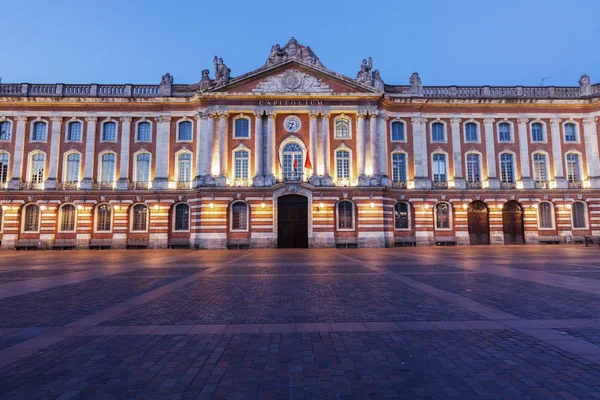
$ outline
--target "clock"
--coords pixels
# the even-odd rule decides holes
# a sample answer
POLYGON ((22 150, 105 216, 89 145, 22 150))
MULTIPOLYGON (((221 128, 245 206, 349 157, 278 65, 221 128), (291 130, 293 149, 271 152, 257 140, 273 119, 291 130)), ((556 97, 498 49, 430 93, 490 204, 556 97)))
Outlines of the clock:
POLYGON ((293 133, 298 132, 301 126, 301 120, 296 116, 291 116, 287 117, 284 121, 284 127, 288 132, 293 133))

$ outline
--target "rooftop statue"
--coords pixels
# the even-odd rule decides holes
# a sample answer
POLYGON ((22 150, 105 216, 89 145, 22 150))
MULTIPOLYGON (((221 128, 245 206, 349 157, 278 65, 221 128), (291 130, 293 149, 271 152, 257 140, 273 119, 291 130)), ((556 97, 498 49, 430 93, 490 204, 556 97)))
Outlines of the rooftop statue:
POLYGON ((219 84, 228 82, 230 79, 231 70, 225 65, 222 58, 215 56, 213 61, 214 65, 215 81, 219 84))
POLYGON ((380 74, 379 70, 375 69, 377 70, 373 70, 372 75, 373 82, 373 86, 377 89, 381 91, 384 91, 384 83, 380 75, 380 74))
POLYGON ((172 85, 173 83, 173 77, 170 73, 166 73, 166 74, 162 76, 160 84, 163 85, 172 85))
POLYGON ((361 66, 361 68, 357 75, 356 80, 357 82, 371 86, 373 84, 373 80, 371 76, 370 72, 372 68, 372 59, 370 56, 367 63, 367 59, 363 59, 361 66))
POLYGON ((273 45, 268 58, 264 66, 268 66, 276 64, 292 59, 300 60, 306 63, 318 66, 319 67, 323 67, 321 62, 309 46, 305 46, 298 43, 296 39, 293 36, 283 48, 278 44, 273 45))

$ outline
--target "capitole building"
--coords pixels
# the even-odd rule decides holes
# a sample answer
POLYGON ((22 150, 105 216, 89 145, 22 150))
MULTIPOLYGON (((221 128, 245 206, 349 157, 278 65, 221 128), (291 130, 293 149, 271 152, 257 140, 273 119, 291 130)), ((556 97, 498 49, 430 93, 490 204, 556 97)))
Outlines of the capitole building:
POLYGON ((223 60, 215 56, 213 71, 204 70, 198 83, 179 84, 167 73, 158 85, 104 84, 0 84, 0 240, 2 249, 133 248, 189 248, 204 249, 294 247, 389 247, 411 245, 452 245, 576 243, 588 236, 600 236, 600 169, 599 146, 600 84, 593 85, 585 74, 574 87, 491 86, 424 86, 416 72, 402 86, 385 83, 370 59, 363 61, 355 79, 327 69, 311 49, 291 39, 285 46, 273 45, 264 66, 234 78, 223 60))

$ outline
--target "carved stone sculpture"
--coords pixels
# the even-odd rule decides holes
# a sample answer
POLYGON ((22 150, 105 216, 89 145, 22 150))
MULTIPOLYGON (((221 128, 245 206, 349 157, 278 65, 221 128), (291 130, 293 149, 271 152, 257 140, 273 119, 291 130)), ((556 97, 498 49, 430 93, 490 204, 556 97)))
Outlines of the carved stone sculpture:
POLYGON ((372 86, 381 91, 384 91, 384 83, 380 75, 379 69, 378 71, 377 69, 373 71, 372 76, 372 86))
POLYGON ((414 72, 409 79, 409 82, 411 86, 410 90, 411 94, 421 95, 422 93, 422 88, 421 79, 418 74, 417 72, 414 72))
POLYGON ((317 78, 316 77, 294 69, 289 69, 280 74, 268 77, 262 81, 251 91, 256 92, 267 92, 271 93, 278 92, 293 92, 328 93, 333 91, 328 85, 317 78))
POLYGON ((367 63, 367 59, 363 59, 361 66, 361 68, 357 75, 356 80, 357 82, 368 85, 372 85, 373 81, 370 72, 372 68, 372 59, 370 56, 367 63))
POLYGON ((170 73, 166 73, 166 74, 162 76, 160 84, 163 85, 172 85, 173 83, 173 77, 170 73))
POLYGON ((214 63, 215 81, 219 84, 228 82, 230 79, 231 68, 230 70, 224 63, 222 58, 215 56, 213 61, 214 63))
POLYGON ((265 64, 265 66, 273 65, 292 59, 300 60, 309 64, 315 65, 319 67, 323 67, 321 62, 309 46, 305 46, 297 42, 297 41, 293 36, 283 48, 278 44, 273 45, 268 58, 265 64))
POLYGON ((583 74, 579 80, 578 82, 580 87, 581 95, 590 95, 592 94, 592 90, 590 78, 587 74, 583 74))

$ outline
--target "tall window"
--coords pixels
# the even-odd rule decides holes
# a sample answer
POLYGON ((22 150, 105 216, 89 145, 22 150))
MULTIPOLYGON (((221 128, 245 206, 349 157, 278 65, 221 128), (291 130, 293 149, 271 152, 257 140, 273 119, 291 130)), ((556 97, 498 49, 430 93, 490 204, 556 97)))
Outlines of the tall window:
POLYGON ((539 228, 553 228, 552 211, 552 205, 547 202, 543 202, 538 205, 538 210, 539 228))
POLYGON ((33 133, 32 140, 35 141, 46 141, 47 133, 47 124, 44 122, 40 121, 33 123, 33 133))
POLYGON ((575 153, 569 153, 566 158, 567 160, 567 176, 568 182, 578 182, 581 180, 580 173, 580 168, 579 155, 575 153))
POLYGON ((446 155, 439 153, 435 153, 433 156, 433 174, 434 182, 447 182, 446 155))
POLYGON ((298 143, 293 142, 286 144, 283 150, 283 174, 285 180, 301 180, 303 175, 303 152, 301 147, 298 143))
POLYGON ((511 126, 509 123, 503 122, 498 125, 499 133, 499 141, 502 142, 510 142, 512 141, 511 136, 511 126))
POLYGON ((150 153, 141 153, 137 155, 136 162, 137 163, 136 168, 136 181, 141 183, 150 181, 150 153))
POLYGON ((407 172, 406 153, 392 153, 392 182, 406 182, 407 178, 407 172))
POLYGON ((140 122, 137 126, 137 141, 140 142, 150 142, 151 140, 151 124, 148 122, 140 122))
POLYGON ((409 207, 408 203, 404 202, 397 202, 394 207, 394 223, 395 229, 409 229, 409 207))
POLYGON ((395 121, 391 123, 392 141, 404 141, 405 139, 405 125, 403 122, 399 121, 395 121))
POLYGON ((501 182, 506 183, 514 183, 513 157, 513 155, 509 153, 502 153, 500 157, 501 178, 501 182))
POLYGON ((442 123, 436 122, 431 125, 432 131, 432 142, 445 142, 444 126, 442 123))
POLYGON ((235 179, 244 180, 249 179, 249 155, 248 151, 244 150, 239 150, 234 153, 235 163, 235 179))
POLYGON ((587 228, 586 213, 586 208, 584 203, 580 202, 575 202, 572 206, 572 216, 573 228, 577 228, 582 229, 587 228))
POLYGON ((112 207, 108 204, 102 204, 97 207, 96 212, 97 213, 96 230, 98 232, 109 232, 111 229, 112 207))
POLYGON ((481 177, 480 158, 479 154, 473 153, 469 153, 466 158, 467 164, 467 181, 471 183, 477 183, 481 181, 481 177))
POLYGON ((178 155, 178 182, 183 183, 190 182, 191 178, 191 166, 192 154, 188 152, 183 152, 178 155))
POLYGON ((101 170, 101 182, 110 183, 114 181, 115 175, 115 165, 116 155, 113 153, 106 153, 102 155, 101 170))
POLYGON ((3 121, 5 122, 0 122, 0 140, 6 141, 11 140, 11 123, 7 121, 3 121))
POLYGON ((544 182, 548 180, 547 171, 547 167, 546 158, 545 154, 541 153, 535 153, 533 156, 534 181, 539 182, 544 182))
POLYGON ((532 137, 532 142, 542 142, 544 141, 544 137, 543 126, 541 123, 534 123, 531 125, 532 137))
POLYGON ((72 153, 67 156, 67 159, 66 182, 74 183, 79 181, 80 171, 80 154, 76 153, 72 153))
POLYGON ((346 118, 339 118, 335 120, 335 138, 341 139, 346 138, 350 138, 350 123, 348 119, 346 118))
POLYGON ((246 202, 239 201, 232 204, 231 211, 231 230, 248 230, 248 206, 246 202))
POLYGON ((478 140, 477 124, 472 122, 470 122, 465 124, 465 141, 470 142, 477 142, 478 140))
POLYGON ((31 158, 32 162, 31 173, 31 183, 35 184, 39 184, 43 183, 44 179, 45 159, 45 154, 41 153, 36 153, 31 158))
POLYGON ((107 122, 103 124, 103 128, 102 139, 104 141, 116 141, 116 128, 117 126, 115 122, 107 122))
POLYGON ((190 209, 188 205, 184 203, 180 203, 175 206, 175 211, 174 220, 175 218, 174 227, 174 231, 188 231, 189 229, 190 209))
POLYGON ((190 121, 183 121, 179 123, 178 140, 179 141, 192 141, 192 122, 190 121))
POLYGON ((234 137, 235 138, 248 138, 250 137, 249 130, 249 126, 250 120, 246 118, 239 118, 235 120, 234 137))
POLYGON ((25 207, 24 219, 23 224, 23 232, 35 232, 39 230, 39 206, 36 204, 30 204, 25 207))
POLYGON ((438 203, 435 208, 436 216, 436 225, 437 229, 450 229, 450 209, 448 203, 438 203))
POLYGON ((0 154, 0 183, 6 183, 8 179, 9 156, 9 154, 5 152, 1 153, 0 154))
POLYGON ((337 150, 336 153, 336 174, 338 179, 350 179, 350 155, 349 151, 343 150, 337 150))
POLYGON ((75 231, 76 211, 76 207, 72 204, 65 204, 60 209, 60 221, 59 225, 61 231, 66 232, 75 231))
POLYGON ((353 203, 349 201, 340 201, 337 206, 338 210, 338 229, 344 229, 349 230, 354 229, 353 222, 353 203))
POLYGON ((148 209, 146 205, 142 204, 137 204, 133 206, 132 213, 132 231, 147 231, 147 223, 148 209))
POLYGON ((82 126, 81 122, 75 121, 68 123, 68 129, 67 140, 70 141, 81 141, 82 135, 82 126))
POLYGON ((576 125, 573 123, 568 123, 564 125, 565 135, 565 141, 568 142, 576 142, 577 140, 577 134, 576 125))

